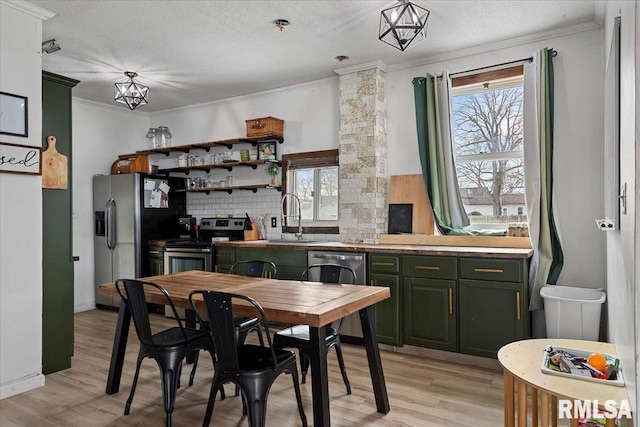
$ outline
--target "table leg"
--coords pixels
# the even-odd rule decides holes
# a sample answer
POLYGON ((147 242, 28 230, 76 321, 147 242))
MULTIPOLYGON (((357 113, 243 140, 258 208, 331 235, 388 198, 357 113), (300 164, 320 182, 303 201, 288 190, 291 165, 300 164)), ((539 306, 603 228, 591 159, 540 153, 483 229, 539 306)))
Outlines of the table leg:
POLYGON ((558 400, 557 396, 553 395, 551 397, 551 421, 552 427, 557 427, 558 415, 558 400))
POLYGON ((573 427, 579 427, 579 423, 578 419, 574 418, 571 418, 570 421, 570 426, 573 427))
POLYGON ((547 392, 543 391, 541 393, 541 427, 548 427, 549 425, 549 396, 547 392))
POLYGON ((326 426, 330 426, 329 396, 328 385, 328 373, 325 347, 326 332, 324 327, 317 328, 315 327, 310 327, 310 346, 308 354, 310 361, 312 384, 312 395, 314 427, 326 426))
POLYGON ((518 381, 517 387, 518 399, 518 427, 527 427, 527 392, 526 383, 523 381, 518 381))
POLYGON ((370 306, 359 311, 365 346, 376 403, 377 411, 384 414, 389 413, 390 408, 384 376, 377 338, 374 319, 374 307, 370 306))
POLYGON ((535 387, 531 387, 531 399, 532 421, 532 426, 538 426, 538 391, 535 387))
POLYGON ((515 414, 514 391, 514 376, 506 370, 503 370, 504 382, 504 427, 515 427, 515 414))
POLYGON ((131 316, 125 302, 121 301, 119 309, 118 318, 115 333, 109 370, 106 391, 107 394, 114 394, 118 392, 120 383, 129 330, 131 316))

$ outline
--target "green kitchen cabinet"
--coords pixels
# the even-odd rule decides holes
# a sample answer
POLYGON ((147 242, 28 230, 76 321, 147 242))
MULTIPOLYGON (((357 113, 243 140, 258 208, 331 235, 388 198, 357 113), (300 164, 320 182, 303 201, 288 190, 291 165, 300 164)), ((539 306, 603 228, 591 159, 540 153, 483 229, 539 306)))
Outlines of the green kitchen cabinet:
POLYGON ((163 275, 164 273, 164 246, 160 245, 149 245, 149 267, 150 276, 163 275))
POLYGON ((80 82, 43 71, 42 76, 42 150, 48 149, 47 137, 53 135, 56 139, 55 148, 59 154, 66 157, 66 165, 54 172, 66 174, 66 188, 42 188, 43 221, 42 226, 43 237, 42 246, 42 373, 47 374, 70 368, 74 342, 74 271, 72 245, 72 132, 71 119, 72 105, 71 96, 72 88, 80 82))
POLYGON ((403 342, 407 344, 450 351, 457 351, 457 309, 456 305, 457 283, 457 259, 453 257, 423 256, 405 255, 402 260, 403 286, 403 342))
POLYGON ((507 343, 528 338, 530 334, 530 314, 528 310, 528 260, 505 260, 462 258, 460 262, 459 301, 459 348, 462 353, 495 358, 499 349, 507 343))
POLYGON ((401 312, 402 299, 400 281, 400 261, 401 257, 397 255, 381 254, 370 254, 368 258, 368 264, 370 285, 375 286, 385 286, 389 288, 391 296, 390 298, 379 302, 374 306, 375 320, 378 342, 391 345, 402 345, 401 312))
POLYGON ((275 263, 277 267, 277 278, 288 280, 299 280, 302 273, 307 266, 307 249, 301 249, 261 248, 236 247, 236 260, 255 260, 270 261, 275 263))
POLYGON ((215 271, 222 273, 228 273, 230 268, 236 260, 236 247, 228 247, 215 245, 215 271))
POLYGON ((454 296, 456 292, 456 280, 433 279, 410 277, 403 277, 404 308, 404 343, 412 345, 450 351, 457 351, 457 314, 454 305, 454 296))

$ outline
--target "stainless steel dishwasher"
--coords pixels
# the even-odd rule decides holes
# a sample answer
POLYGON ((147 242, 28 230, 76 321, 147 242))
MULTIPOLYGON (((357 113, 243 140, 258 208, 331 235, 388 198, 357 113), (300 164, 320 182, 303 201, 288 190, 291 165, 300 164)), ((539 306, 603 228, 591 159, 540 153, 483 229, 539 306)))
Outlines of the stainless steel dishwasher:
MULTIPOLYGON (((356 274, 356 284, 367 285, 366 268, 366 253, 344 252, 314 251, 308 251, 308 265, 321 264, 335 264, 345 266, 351 268, 356 274)), ((363 337, 360 319, 357 312, 345 318, 341 335, 342 340, 347 343, 353 343, 362 344, 362 337, 363 337)), ((313 274, 308 280, 318 281, 319 277, 313 277, 313 274)))

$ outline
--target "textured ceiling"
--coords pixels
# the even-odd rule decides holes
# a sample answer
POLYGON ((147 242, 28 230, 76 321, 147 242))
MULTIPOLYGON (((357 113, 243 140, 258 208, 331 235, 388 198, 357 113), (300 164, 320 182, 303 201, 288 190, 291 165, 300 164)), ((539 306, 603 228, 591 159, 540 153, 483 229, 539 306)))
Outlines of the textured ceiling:
POLYGON ((76 97, 117 105, 113 100, 113 83, 124 79, 123 71, 136 71, 140 76, 137 80, 150 87, 149 104, 138 109, 149 112, 217 100, 336 75, 334 69, 380 60, 389 65, 405 63, 429 62, 429 58, 458 50, 593 21, 596 13, 596 0, 515 1, 453 0, 445 1, 413 0, 416 4, 431 10, 426 41, 402 52, 378 40, 379 11, 392 5, 394 1, 360 0, 322 1, 249 1, 133 1, 86 1, 32 0, 28 2, 57 14, 43 24, 43 41, 55 38, 63 49, 57 52, 43 55, 43 69, 82 81, 73 91, 76 97), (292 22, 284 31, 279 31, 272 22, 280 17, 292 22), (336 55, 350 56, 349 62, 337 63, 336 55))

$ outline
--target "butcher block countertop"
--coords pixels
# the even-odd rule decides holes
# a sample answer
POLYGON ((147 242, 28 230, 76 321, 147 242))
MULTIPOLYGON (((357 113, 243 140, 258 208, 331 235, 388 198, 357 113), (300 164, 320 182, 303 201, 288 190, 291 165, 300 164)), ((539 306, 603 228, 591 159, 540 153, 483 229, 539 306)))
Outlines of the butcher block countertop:
POLYGON ((489 258, 530 258, 533 254, 533 249, 482 247, 450 246, 418 245, 410 244, 367 244, 317 241, 313 242, 299 242, 292 240, 278 241, 256 240, 254 241, 239 241, 217 242, 215 246, 227 246, 257 248, 283 248, 330 251, 355 252, 382 253, 449 256, 489 258))

